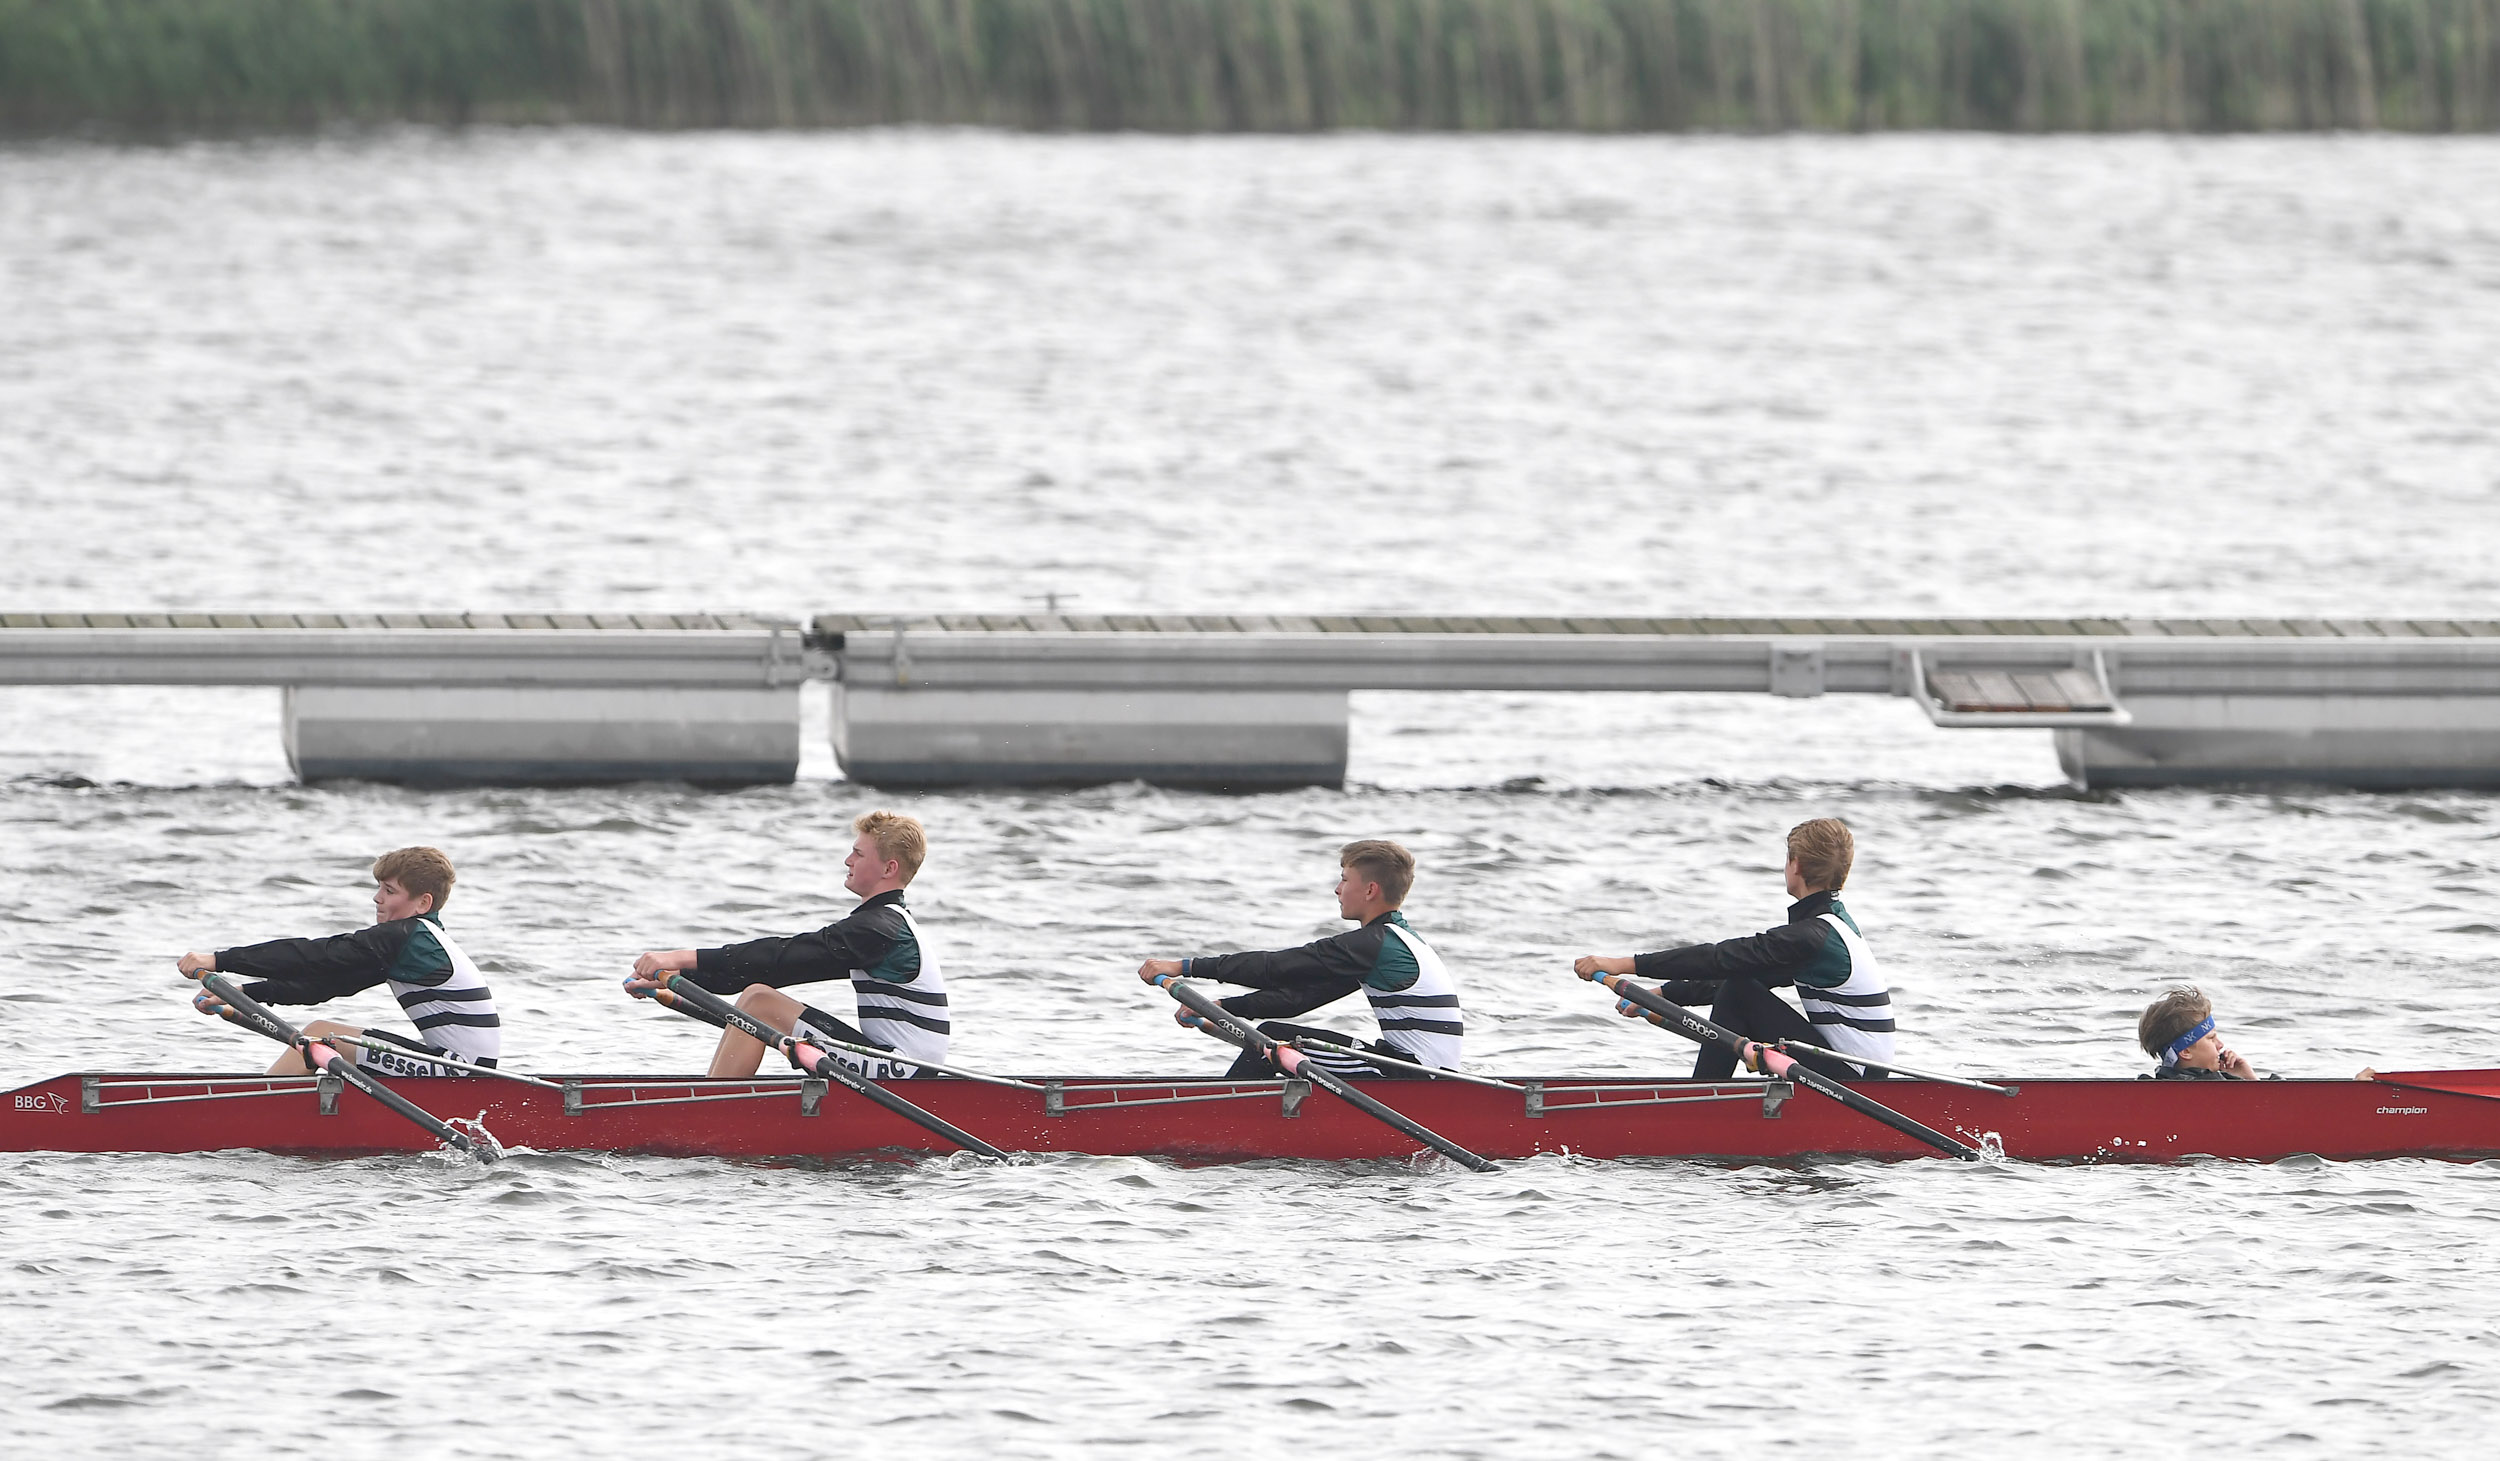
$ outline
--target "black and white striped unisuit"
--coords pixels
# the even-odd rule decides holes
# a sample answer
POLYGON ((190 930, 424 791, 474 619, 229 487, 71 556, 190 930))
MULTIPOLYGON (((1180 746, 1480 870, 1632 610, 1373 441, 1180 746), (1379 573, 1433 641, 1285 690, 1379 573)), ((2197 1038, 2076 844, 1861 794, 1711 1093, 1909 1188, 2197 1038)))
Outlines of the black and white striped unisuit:
POLYGON ((433 937, 448 960, 451 968, 432 984, 391 978, 387 982, 400 1007, 412 1020, 422 1041, 452 1055, 471 1060, 492 1059, 500 1056, 500 1021, 491 992, 477 967, 442 926, 430 916, 421 916, 412 938, 433 937))

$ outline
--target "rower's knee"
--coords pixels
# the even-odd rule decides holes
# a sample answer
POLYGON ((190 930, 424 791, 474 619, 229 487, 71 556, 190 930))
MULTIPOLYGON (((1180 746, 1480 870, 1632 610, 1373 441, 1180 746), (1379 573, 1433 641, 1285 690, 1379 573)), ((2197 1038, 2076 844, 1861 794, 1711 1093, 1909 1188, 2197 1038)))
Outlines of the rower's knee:
POLYGON ((773 986, 758 983, 747 986, 736 1001, 737 1008, 749 1014, 777 1023, 786 1023, 797 1016, 802 1007, 798 1001, 773 986))

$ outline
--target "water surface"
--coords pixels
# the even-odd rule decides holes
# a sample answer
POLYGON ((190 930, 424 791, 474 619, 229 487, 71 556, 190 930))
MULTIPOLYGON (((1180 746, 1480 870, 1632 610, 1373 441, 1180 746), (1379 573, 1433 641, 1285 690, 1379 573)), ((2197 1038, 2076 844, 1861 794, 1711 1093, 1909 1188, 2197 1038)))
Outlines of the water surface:
MULTIPOLYGON (((1085 609, 2489 615, 2500 451, 2500 144, 2422 139, 1194 139, 403 132, 272 143, 0 149, 0 451, 17 606, 986 608, 1059 591, 1085 609)), ((2150 1170, 1527 1161, 1482 1178, 1434 1162, 1193 1168, 1129 1159, 786 1166, 527 1155, 487 1171, 444 1157, 317 1162, 239 1153, 0 1159, 12 1379, 0 1417, 29 1452, 800 1454, 1523 1456, 2477 1452, 2493 1413, 2492 1165, 2291 1163, 2150 1170)), ((936 852, 913 898, 947 952, 965 1064, 1143 1073, 1218 1065, 1129 974, 1141 957, 1297 941, 1329 931, 1336 845, 1393 835, 1424 861, 1411 913, 1463 979, 1473 1059, 1492 1071, 1659 1073, 1690 1057, 1565 973, 1569 957, 1741 933, 1779 918, 1779 835, 1805 816, 1845 815, 1862 841, 1847 897, 1895 980, 1907 1058, 1986 1073, 2132 1074, 2134 1014, 2172 981, 2200 982, 2260 1068, 2321 1076, 2500 1055, 2500 809, 2489 794, 2224 790, 2071 794, 2038 733, 1936 731, 1902 701, 1358 695, 1350 787, 1230 799, 1147 789, 891 797, 838 779, 815 719, 800 783, 719 795, 675 787, 431 792, 288 781, 271 691, 0 691, 0 1063, 13 1083, 79 1067, 242 1068, 267 1052, 187 1012, 173 953, 357 923, 375 851, 430 841, 461 865, 450 920, 495 979, 517 1065, 692 1070, 705 1040, 615 988, 637 950, 803 928, 835 913, 848 818, 882 802, 924 817, 936 852)))

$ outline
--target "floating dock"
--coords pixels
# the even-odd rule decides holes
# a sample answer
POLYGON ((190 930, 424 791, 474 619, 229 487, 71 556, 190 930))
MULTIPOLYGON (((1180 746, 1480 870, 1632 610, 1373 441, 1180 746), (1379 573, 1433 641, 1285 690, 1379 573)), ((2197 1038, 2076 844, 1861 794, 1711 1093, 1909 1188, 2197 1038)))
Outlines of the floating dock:
POLYGON ((1939 727, 2046 729, 2071 780, 2088 787, 2267 782, 2373 787, 2500 785, 2500 622, 2480 620, 1767 619, 823 614, 808 624, 766 616, 701 614, 41 614, 0 614, 0 684, 200 684, 284 686, 287 751, 299 775, 421 783, 548 783, 675 779, 711 785, 787 781, 797 773, 801 684, 833 681, 835 755, 855 780, 889 786, 1067 785, 1129 780, 1246 790, 1343 782, 1350 691, 1632 691, 1908 697, 1939 727))

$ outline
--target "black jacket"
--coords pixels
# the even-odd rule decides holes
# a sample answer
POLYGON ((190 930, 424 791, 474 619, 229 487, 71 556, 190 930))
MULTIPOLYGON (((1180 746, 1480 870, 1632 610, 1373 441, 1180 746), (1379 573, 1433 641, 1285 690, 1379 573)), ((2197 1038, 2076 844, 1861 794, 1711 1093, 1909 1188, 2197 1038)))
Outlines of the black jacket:
POLYGON ((267 1004, 311 1005, 357 993, 390 980, 423 987, 440 985, 454 973, 450 957, 428 929, 431 914, 376 924, 331 937, 284 939, 218 951, 215 956, 217 970, 250 976, 256 981, 240 986, 244 994, 267 1004))
POLYGON ((1393 910, 1357 928, 1292 949, 1195 957, 1182 962, 1184 975, 1251 987, 1254 992, 1219 1001, 1226 1011, 1252 1020, 1286 1018, 1303 1014, 1367 987, 1389 992, 1407 989, 1420 975, 1420 967, 1405 943, 1388 932, 1390 922, 1412 929, 1400 912, 1393 910))
POLYGON ((1635 956, 1635 976, 1662 982, 1664 997, 1683 1005, 1708 1005, 1716 999, 1720 982, 1730 978, 1746 978, 1768 989, 1800 984, 1816 988, 1836 988, 1848 981, 1851 965, 1847 945, 1821 915, 1836 912, 1848 918, 1834 891, 1810 893, 1790 906, 1787 924, 1761 933, 1713 943, 1695 944, 1635 956))
POLYGON ((917 978, 921 967, 920 947, 902 913, 903 891, 898 889, 871 897, 839 921, 812 932, 697 950, 697 966, 690 972, 696 983, 716 993, 733 994, 753 984, 780 987, 865 976, 905 985, 917 978))

